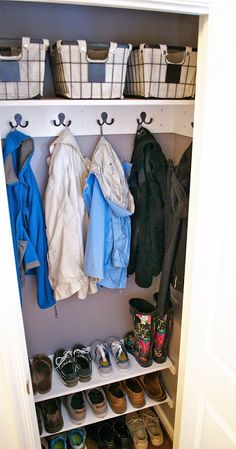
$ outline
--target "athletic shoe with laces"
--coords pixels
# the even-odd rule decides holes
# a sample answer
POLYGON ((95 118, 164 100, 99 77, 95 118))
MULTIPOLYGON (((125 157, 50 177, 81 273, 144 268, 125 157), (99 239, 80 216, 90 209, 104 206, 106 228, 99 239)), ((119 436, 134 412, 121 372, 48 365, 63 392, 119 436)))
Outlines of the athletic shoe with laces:
POLYGON ((109 350, 113 356, 116 362, 117 367, 121 370, 129 369, 130 365, 130 364, 127 352, 123 344, 119 339, 120 338, 111 336, 106 340, 106 344, 109 350))
POLYGON ((105 377, 109 376, 112 372, 112 366, 111 364, 107 346, 106 343, 99 339, 92 342, 90 351, 91 353, 92 358, 95 362, 98 368, 99 373, 104 377, 105 377))
POLYGON ((53 362, 55 370, 56 370, 65 386, 69 387, 73 387, 77 385, 78 381, 78 376, 76 370, 76 365, 70 353, 70 350, 66 350, 63 348, 59 348, 55 353, 53 358, 53 362))
POLYGON ((105 394, 101 387, 96 387, 98 388, 93 388, 85 391, 85 393, 86 399, 93 412, 97 415, 101 417, 105 416, 107 412, 107 403, 106 399, 105 394))
POLYGON ((147 449, 148 447, 148 437, 143 420, 138 413, 139 412, 133 412, 127 415, 126 416, 126 424, 132 437, 135 449, 147 449))
POLYGON ((92 362, 90 352, 88 348, 81 344, 76 344, 72 349, 72 355, 74 359, 76 366, 76 371, 81 382, 86 382, 90 380, 91 379, 92 369, 92 362))
POLYGON ((154 412, 153 410, 148 408, 140 411, 140 415, 143 420, 145 427, 150 439, 153 446, 160 446, 162 445, 164 441, 163 434, 160 424, 158 416, 154 412))

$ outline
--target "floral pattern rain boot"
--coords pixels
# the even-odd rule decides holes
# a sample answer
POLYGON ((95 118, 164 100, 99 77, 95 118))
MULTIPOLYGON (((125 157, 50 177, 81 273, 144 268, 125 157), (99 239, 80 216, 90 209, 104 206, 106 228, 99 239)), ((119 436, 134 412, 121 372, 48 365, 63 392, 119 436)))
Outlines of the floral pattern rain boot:
POLYGON ((138 298, 133 298, 129 300, 130 307, 130 311, 132 318, 134 330, 132 338, 132 333, 130 333, 129 344, 128 343, 128 338, 125 339, 126 343, 126 349, 134 355, 137 361, 140 365, 144 367, 151 366, 152 362, 152 350, 153 334, 154 316, 155 310, 153 305, 149 302, 144 299, 138 298))
MULTIPOLYGON (((162 363, 165 362, 168 355, 169 345, 172 330, 173 322, 173 312, 172 303, 170 302, 167 310, 165 314, 160 314, 157 307, 155 312, 154 339, 153 348, 152 352, 153 360, 158 363, 162 363)), ((158 293, 154 293, 154 297, 158 306, 158 293)))

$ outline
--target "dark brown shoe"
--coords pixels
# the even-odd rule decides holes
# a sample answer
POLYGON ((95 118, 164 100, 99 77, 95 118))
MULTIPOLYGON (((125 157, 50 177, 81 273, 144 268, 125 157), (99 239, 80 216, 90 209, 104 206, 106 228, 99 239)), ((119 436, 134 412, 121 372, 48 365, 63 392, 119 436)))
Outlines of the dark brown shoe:
POLYGON ((118 414, 122 414, 126 412, 127 406, 126 399, 125 395, 124 390, 119 382, 117 382, 109 385, 104 388, 108 402, 113 411, 118 414))
POLYGON ((31 373, 33 386, 33 390, 39 392, 37 393, 43 394, 49 392, 51 388, 52 376, 52 363, 50 358, 44 354, 36 354, 32 359, 30 363, 31 367, 31 373))
POLYGON ((48 400, 44 401, 40 404, 44 420, 45 428, 45 430, 49 433, 54 433, 58 432, 62 429, 64 424, 63 419, 61 412, 61 403, 60 398, 55 398, 48 400))
POLYGON ((123 385, 126 392, 128 396, 130 402, 132 406, 136 408, 140 408, 144 406, 145 404, 145 396, 144 391, 142 386, 136 378, 132 378, 123 381, 123 385))
POLYGON ((148 396, 153 399, 160 402, 160 401, 164 401, 166 398, 166 393, 163 385, 158 373, 154 372, 153 373, 149 373, 141 376, 140 375, 139 380, 148 396))

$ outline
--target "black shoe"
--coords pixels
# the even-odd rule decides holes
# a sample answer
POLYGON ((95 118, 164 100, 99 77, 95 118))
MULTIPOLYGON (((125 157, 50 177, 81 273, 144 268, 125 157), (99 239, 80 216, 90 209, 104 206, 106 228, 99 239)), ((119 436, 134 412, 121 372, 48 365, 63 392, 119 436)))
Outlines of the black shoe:
POLYGON ((55 370, 56 370, 61 378, 61 379, 65 386, 70 387, 76 386, 78 382, 78 376, 76 370, 76 365, 69 351, 67 351, 63 348, 59 348, 55 353, 53 358, 53 362, 55 370))
POLYGON ((92 373, 92 361, 89 350, 83 345, 81 344, 76 344, 72 349, 72 353, 74 360, 76 364, 76 370, 78 375, 81 382, 85 382, 90 381, 92 373))
POLYGON ((112 429, 112 427, 107 422, 103 422, 105 423, 102 423, 98 430, 97 435, 97 442, 99 449, 116 449, 115 441, 114 440, 114 435, 112 429))
POLYGON ((45 427, 46 432, 51 433, 56 433, 62 430, 64 424, 62 415, 61 410, 61 402, 60 398, 53 398, 55 399, 51 399, 41 402, 41 410, 43 415, 45 427))
POLYGON ((117 449, 132 449, 133 447, 133 443, 132 438, 128 429, 124 421, 120 420, 117 420, 113 422, 113 431, 116 445, 117 449))

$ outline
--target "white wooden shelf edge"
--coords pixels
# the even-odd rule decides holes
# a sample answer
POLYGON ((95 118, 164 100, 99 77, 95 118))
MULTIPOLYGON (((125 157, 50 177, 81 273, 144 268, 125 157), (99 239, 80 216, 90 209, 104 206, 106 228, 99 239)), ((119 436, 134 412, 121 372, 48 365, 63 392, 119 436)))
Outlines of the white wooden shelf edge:
MULTIPOLYGON (((186 13, 198 15, 207 13, 209 9, 209 1, 205 0, 171 0, 173 1, 165 0, 100 0, 50 0, 50 4, 51 3, 73 4, 77 5, 94 6, 106 7, 121 8, 138 9, 155 11, 159 11, 179 13, 186 13)), ((31 2, 48 3, 49 0, 26 0, 27 2, 31 2)))
POLYGON ((19 100, 0 100, 0 107, 19 107, 26 106, 30 107, 61 106, 72 106, 70 107, 80 106, 143 106, 147 105, 154 106, 152 105, 159 106, 194 106, 194 99, 156 99, 134 98, 112 99, 82 99, 74 100, 63 98, 56 97, 58 98, 43 98, 39 99, 19 100))
MULTIPOLYGON (((112 360, 112 374, 108 377, 102 377, 99 373, 96 365, 93 362, 92 371, 92 379, 88 382, 79 382, 75 387, 69 388, 64 385, 58 373, 53 369, 52 380, 52 388, 48 393, 44 394, 36 394, 34 398, 35 402, 39 402, 56 397, 59 397, 80 391, 85 391, 85 390, 101 386, 131 378, 137 377, 148 373, 160 371, 166 369, 172 369, 174 365, 168 357, 164 363, 158 364, 154 362, 151 366, 146 368, 142 368, 136 361, 134 357, 131 355, 129 356, 130 362, 130 367, 124 372, 118 369, 112 360)), ((50 356, 51 360, 54 356, 50 356)))
MULTIPOLYGON (((94 414, 90 407, 86 404, 87 408, 85 421, 80 424, 76 424, 70 420, 70 418, 64 406, 62 404, 62 413, 64 425, 62 429, 58 433, 64 432, 72 429, 80 427, 85 426, 113 418, 117 418, 121 417, 126 414, 139 410, 151 407, 155 407, 157 404, 173 402, 167 393, 167 397, 164 401, 158 402, 154 400, 145 395, 145 405, 140 408, 134 408, 130 403, 127 398, 127 410, 122 415, 116 414, 118 413, 113 412, 108 403, 107 406, 107 414, 103 417, 99 417, 98 415, 94 414)), ((46 432, 43 423, 43 431, 40 437, 46 437, 52 435, 46 432)))

